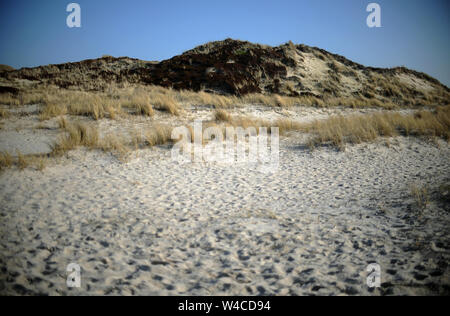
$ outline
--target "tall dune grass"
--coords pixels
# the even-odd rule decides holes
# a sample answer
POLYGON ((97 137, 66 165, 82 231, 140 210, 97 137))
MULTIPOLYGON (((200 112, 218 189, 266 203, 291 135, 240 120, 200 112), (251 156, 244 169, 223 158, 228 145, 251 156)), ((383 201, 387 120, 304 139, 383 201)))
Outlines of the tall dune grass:
MULTIPOLYGON (((84 91, 64 89, 53 86, 22 89, 18 95, 7 93, 0 94, 0 104, 10 105, 41 104, 41 120, 46 120, 66 114, 90 117, 95 120, 106 118, 113 119, 118 119, 129 114, 141 115, 153 117, 156 111, 163 111, 175 115, 182 115, 184 105, 209 106, 218 109, 225 109, 250 105, 258 105, 274 107, 310 106, 319 107, 334 107, 338 106, 355 108, 362 107, 374 107, 390 109, 397 107, 392 101, 404 93, 406 88, 395 84, 389 84, 374 78, 375 83, 380 85, 379 89, 386 91, 386 97, 376 99, 371 91, 375 88, 367 89, 351 97, 323 97, 310 95, 294 96, 283 96, 275 94, 251 94, 240 97, 203 92, 181 91, 155 86, 132 85, 122 86, 112 84, 103 91, 84 91)), ((416 100, 411 99, 406 102, 411 106, 432 104, 437 100, 432 96, 425 96, 416 100)), ((1 115, 6 113, 3 109, 1 115)))
POLYGON ((60 137, 56 144, 53 145, 52 150, 52 155, 56 156, 61 155, 69 151, 78 147, 82 146, 93 149, 98 147, 99 141, 99 134, 97 128, 80 123, 67 124, 64 130, 64 134, 60 137))
POLYGON ((312 134, 310 145, 312 147, 325 144, 330 144, 338 148, 343 149, 347 143, 354 144, 358 144, 364 142, 370 142, 380 137, 390 137, 399 135, 412 136, 424 136, 433 138, 438 137, 448 141, 450 140, 450 106, 437 108, 433 111, 424 110, 408 115, 404 115, 400 113, 379 113, 367 115, 357 115, 344 117, 340 116, 333 117, 322 121, 317 121, 302 127, 303 130, 312 134))
POLYGON ((346 144, 357 144, 365 142, 371 142, 380 137, 391 137, 400 135, 436 138, 441 138, 450 142, 450 106, 444 107, 439 107, 434 110, 424 110, 418 111, 413 114, 405 115, 398 112, 386 112, 371 114, 343 116, 334 116, 324 120, 318 120, 308 123, 301 123, 288 119, 280 119, 272 122, 264 120, 247 117, 232 117, 227 112, 221 111, 216 111, 215 116, 217 121, 225 122, 234 126, 240 126, 246 128, 251 126, 256 128, 261 127, 279 127, 280 135, 290 131, 297 131, 312 134, 308 145, 312 148, 322 145, 329 144, 343 150, 346 144))
POLYGON ((35 170, 42 171, 44 170, 47 164, 47 157, 43 155, 24 155, 19 151, 16 152, 16 156, 14 157, 9 153, 5 151, 0 152, 0 171, 4 171, 6 169, 15 166, 20 170, 24 170, 28 167, 34 167, 35 170))

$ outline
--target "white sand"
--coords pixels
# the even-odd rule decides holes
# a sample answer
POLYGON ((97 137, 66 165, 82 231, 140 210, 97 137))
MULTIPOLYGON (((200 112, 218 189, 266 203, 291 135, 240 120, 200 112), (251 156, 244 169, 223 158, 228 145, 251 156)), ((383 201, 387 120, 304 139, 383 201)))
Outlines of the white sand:
POLYGON ((137 151, 127 164, 120 163, 111 155, 94 151, 76 150, 57 164, 49 166, 44 172, 11 169, 0 173, 0 294, 94 295, 98 294, 127 295, 294 295, 317 294, 321 295, 370 294, 448 294, 450 281, 449 259, 450 255, 449 214, 434 197, 434 188, 450 179, 450 146, 442 142, 439 147, 417 139, 397 137, 389 149, 381 141, 375 144, 351 146, 344 153, 325 147, 311 153, 304 144, 302 136, 293 134, 280 140, 280 168, 275 174, 265 174, 244 166, 227 167, 216 164, 175 164, 170 157, 170 150, 164 147, 137 151), (409 188, 413 183, 430 187, 430 203, 421 214, 415 207, 409 188), (371 292, 366 283, 366 266, 374 261, 382 268, 382 287, 371 292), (81 265, 81 288, 68 288, 66 266, 72 262, 81 265))

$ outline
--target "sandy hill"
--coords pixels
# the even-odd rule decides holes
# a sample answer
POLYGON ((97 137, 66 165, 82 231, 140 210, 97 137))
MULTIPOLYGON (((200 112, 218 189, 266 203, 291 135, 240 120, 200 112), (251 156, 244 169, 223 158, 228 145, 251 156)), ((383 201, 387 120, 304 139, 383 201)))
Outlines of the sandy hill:
POLYGON ((291 42, 276 47, 229 39, 223 41, 211 42, 197 47, 173 58, 159 62, 149 62, 125 57, 115 58, 110 56, 78 62, 4 71, 0 70, 1 86, 13 86, 15 82, 25 79, 38 84, 50 84, 65 88, 73 88, 87 90, 101 90, 109 83, 149 84, 198 91, 206 91, 224 94, 244 95, 250 93, 276 94, 293 96, 312 95, 321 98, 352 98, 402 104, 448 104, 450 99, 450 89, 426 74, 402 67, 388 69, 367 67, 321 49, 304 45, 296 45, 291 42))

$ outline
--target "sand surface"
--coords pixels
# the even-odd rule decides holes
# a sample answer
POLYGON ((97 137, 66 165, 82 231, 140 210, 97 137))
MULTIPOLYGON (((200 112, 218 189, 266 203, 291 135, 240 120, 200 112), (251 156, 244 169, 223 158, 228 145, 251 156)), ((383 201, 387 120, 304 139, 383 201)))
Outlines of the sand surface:
POLYGON ((212 163, 177 164, 172 161, 167 146, 136 151, 125 165, 111 155, 82 149, 70 152, 68 157, 40 172, 29 169, 22 171, 11 169, 0 174, 0 294, 95 295, 249 295, 448 294, 450 281, 449 208, 434 198, 434 190, 450 178, 450 146, 442 142, 439 147, 419 139, 396 137, 388 148, 382 142, 352 146, 342 153, 331 148, 321 148, 312 152, 304 145, 303 136, 294 134, 280 139, 280 164, 277 172, 265 174, 248 165, 224 166, 212 163), (412 184, 430 187, 430 203, 424 211, 417 210, 409 189, 412 184), (374 290, 368 288, 366 266, 371 263, 380 264, 382 287, 374 290), (81 268, 81 288, 68 288, 66 266, 76 262, 81 268))

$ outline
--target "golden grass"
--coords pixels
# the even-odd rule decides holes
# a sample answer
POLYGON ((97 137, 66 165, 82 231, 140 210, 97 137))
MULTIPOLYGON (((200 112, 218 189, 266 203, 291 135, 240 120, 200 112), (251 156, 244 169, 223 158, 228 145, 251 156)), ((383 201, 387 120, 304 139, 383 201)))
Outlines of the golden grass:
POLYGON ((150 147, 161 145, 171 142, 171 133, 172 129, 168 126, 156 125, 154 127, 146 129, 142 134, 135 130, 131 132, 130 140, 123 136, 112 134, 108 135, 97 142, 96 147, 106 152, 112 152, 122 161, 126 161, 132 148, 136 150, 145 146, 150 147))
POLYGON ((74 115, 90 117, 95 120, 109 117, 110 118, 118 117, 116 116, 121 112, 121 108, 117 101, 112 99, 104 98, 101 94, 91 93, 78 92, 76 93, 67 95, 65 100, 65 104, 67 104, 68 112, 69 114, 74 115))
POLYGON ((113 86, 106 92, 89 92, 55 89, 50 89, 44 98, 43 104, 44 106, 41 112, 41 120, 45 120, 66 114, 90 117, 95 120, 106 118, 115 119, 124 116, 129 112, 133 114, 148 116, 154 116, 154 109, 167 112, 174 115, 179 115, 182 110, 172 90, 162 88, 144 87, 139 86, 120 89, 113 86), (164 93, 160 92, 163 89, 164 93), (125 108, 129 111, 124 111, 125 108))
POLYGON ((98 149, 107 152, 111 152, 117 155, 121 161, 125 161, 129 153, 133 148, 136 149, 147 146, 150 147, 165 144, 171 142, 171 136, 172 128, 164 125, 156 125, 147 129, 142 134, 133 129, 129 135, 109 134, 100 139, 98 128, 94 125, 89 125, 86 123, 75 122, 75 123, 68 122, 63 116, 58 122, 61 129, 63 129, 63 133, 52 147, 51 156, 59 156, 63 155, 69 151, 80 147, 84 147, 90 149, 98 149))
POLYGON ((76 123, 74 124, 70 124, 66 126, 64 135, 61 136, 59 140, 52 148, 52 155, 56 156, 61 155, 67 152, 80 146, 82 146, 93 149, 98 147, 99 141, 99 136, 98 131, 95 127, 91 127, 81 123, 76 123))
POLYGON ((275 127, 279 127, 279 131, 280 135, 284 134, 287 132, 295 130, 301 130, 302 128, 302 124, 289 119, 279 119, 275 121, 274 126, 275 127))
POLYGON ((39 104, 43 103, 46 89, 36 89, 32 91, 22 92, 18 95, 14 95, 9 93, 0 93, 0 104, 15 106, 34 104, 39 104))
POLYGON ((171 89, 166 89, 165 91, 160 89, 160 93, 167 93, 173 95, 171 96, 180 102, 189 103, 195 105, 201 105, 212 106, 215 108, 229 108, 234 104, 238 104, 238 98, 234 96, 227 96, 210 93, 202 92, 195 92, 183 90, 181 91, 175 91, 171 89))
POLYGON ((27 166, 28 168, 29 163, 28 159, 23 155, 22 155, 20 151, 17 151, 17 165, 20 170, 24 170, 27 166))
MULTIPOLYGON (((131 85, 121 85, 112 84, 103 91, 82 91, 63 89, 53 86, 43 86, 21 89, 18 95, 6 93, 0 94, 0 104, 13 105, 36 104, 42 105, 40 119, 46 120, 63 115, 87 116, 95 120, 106 118, 117 119, 130 113, 153 117, 156 110, 168 112, 173 115, 180 115, 184 104, 211 106, 217 109, 225 109, 237 106, 258 105, 277 107, 309 106, 320 107, 333 107, 337 106, 350 107, 376 107, 390 109, 397 107, 401 98, 403 105, 411 106, 422 105, 434 105, 438 100, 448 99, 448 95, 427 95, 410 98, 405 97, 409 92, 407 87, 396 81, 390 82, 380 75, 374 75, 371 83, 365 84, 362 92, 352 97, 321 97, 309 95, 294 97, 277 95, 257 94, 251 94, 240 97, 202 92, 181 91, 155 86, 131 85), (381 97, 375 97, 380 91, 384 91, 381 97)), ((1 118, 9 113, 2 109, 0 113, 1 118)))
POLYGON ((239 101, 243 104, 258 104, 267 106, 282 107, 287 107, 295 105, 300 105, 302 101, 305 102, 309 98, 299 98, 274 95, 254 94, 250 94, 242 97, 239 101))
MULTIPOLYGON (((218 122, 224 122, 226 126, 241 127, 245 129, 250 127, 254 127, 258 132, 260 127, 266 127, 269 134, 270 132, 270 127, 279 127, 279 133, 283 134, 289 131, 296 130, 301 130, 303 125, 301 123, 288 119, 279 119, 273 122, 266 120, 262 119, 243 116, 237 116, 233 117, 227 112, 223 110, 215 110, 215 120, 218 122)), ((207 126, 203 126, 206 128, 207 126)))
MULTIPOLYGON (((332 79, 321 83, 330 92, 320 96, 304 95, 295 97, 283 96, 274 94, 270 95, 261 93, 246 95, 241 97, 203 92, 182 91, 156 86, 148 86, 137 84, 112 84, 105 86, 100 90, 87 92, 70 89, 64 89, 51 85, 21 85, 18 94, 0 93, 0 104, 13 105, 39 104, 44 105, 42 120, 61 115, 66 110, 67 114, 88 116, 97 119, 107 118, 116 119, 128 113, 122 111, 122 106, 140 115, 153 116, 155 109, 168 112, 174 115, 180 115, 183 104, 212 106, 217 109, 221 109, 252 104, 279 107, 306 106, 331 107, 335 106, 356 107, 377 107, 390 109, 399 106, 425 106, 446 105, 449 101, 450 94, 446 91, 440 90, 425 92, 417 92, 397 78, 373 72, 362 83, 361 90, 352 96, 344 97, 340 96, 332 79), (55 106, 63 108, 55 110, 55 106)), ((331 76, 341 73, 345 75, 346 71, 355 74, 354 70, 332 60, 329 64, 331 76)), ((284 92, 294 94, 295 90, 291 82, 286 82, 284 92)), ((321 52, 317 52, 318 56, 324 56, 321 52)))
MULTIPOLYGON (((224 123, 219 126, 214 122, 207 122, 202 125, 204 129, 214 125, 224 130, 227 126, 241 127, 245 129, 253 127, 258 131, 260 127, 266 127, 270 134, 270 127, 278 127, 281 135, 292 130, 310 134, 309 144, 311 148, 323 145, 331 145, 339 149, 344 149, 346 144, 355 144, 373 141, 380 137, 390 137, 399 135, 426 136, 433 140, 440 138, 450 141, 450 106, 428 110, 424 110, 406 115, 396 112, 383 112, 372 114, 344 116, 334 116, 327 119, 306 123, 302 123, 287 119, 279 119, 273 122, 261 119, 241 116, 232 117, 227 111, 220 109, 215 111, 216 122, 224 123)), ((78 122, 71 123, 62 115, 57 122, 59 126, 64 132, 53 146, 51 156, 59 156, 78 147, 85 147, 91 149, 98 149, 117 154, 120 160, 125 160, 131 150, 149 146, 163 145, 172 142, 171 135, 172 127, 165 125, 156 125, 141 132, 133 130, 128 137, 110 134, 103 138, 99 138, 99 132, 96 126, 78 122)), ((45 157, 33 157, 25 156, 18 152, 16 161, 10 154, 5 152, 0 154, 0 170, 16 164, 20 170, 32 164, 38 170, 44 170, 46 163, 45 157)), ((193 141, 192 126, 189 126, 191 133, 191 141, 193 141)), ((390 141, 386 140, 385 144, 389 145, 390 141)))
POLYGON ((7 152, 0 152, 0 171, 2 171, 13 166, 17 166, 19 170, 23 170, 30 166, 34 167, 37 171, 42 171, 45 169, 47 162, 47 157, 43 155, 24 155, 19 151, 17 151, 17 157, 14 157, 7 152))
POLYGON ((171 141, 171 134, 172 130, 169 126, 158 125, 150 129, 145 132, 145 144, 150 147, 158 145, 162 145, 167 143, 171 141))
POLYGON ((39 155, 41 156, 34 157, 33 161, 32 159, 32 164, 34 164, 36 169, 39 171, 43 171, 46 167, 47 163, 47 160, 45 156, 39 155))
POLYGON ((438 137, 450 141, 450 106, 438 108, 434 111, 428 111, 424 110, 409 115, 405 115, 398 113, 379 113, 366 115, 342 116, 337 116, 321 121, 316 121, 302 127, 303 130, 313 134, 310 144, 311 147, 328 143, 338 148, 343 149, 346 143, 356 144, 364 142, 369 142, 373 141, 379 137, 389 137, 399 135, 404 135, 438 137))
POLYGON ((387 101, 382 101, 378 99, 373 98, 369 99, 365 98, 353 98, 337 97, 335 98, 330 98, 325 101, 326 106, 330 107, 334 107, 338 106, 356 108, 362 108, 369 107, 389 109, 393 109, 397 107, 394 103, 387 101))
POLYGON ((11 167, 13 164, 14 163, 13 158, 8 152, 4 151, 5 152, 0 152, 0 170, 2 170, 11 167))
POLYGON ((153 104, 154 108, 161 111, 165 111, 173 115, 179 115, 180 113, 180 107, 178 103, 175 99, 175 98, 170 95, 158 94, 153 94, 151 97, 151 103, 153 104))
POLYGON ((66 129, 69 123, 68 122, 65 117, 64 118, 63 116, 59 118, 58 123, 58 127, 61 129, 66 129))
POLYGON ((230 122, 231 120, 231 115, 229 113, 224 110, 223 110, 219 109, 221 110, 216 110, 215 115, 215 120, 220 121, 226 122, 230 122))
POLYGON ((435 108, 437 109, 431 111, 427 110, 418 111, 413 114, 406 115, 396 112, 387 112, 362 115, 340 116, 334 116, 324 120, 318 120, 308 123, 301 123, 288 119, 281 119, 271 122, 265 120, 239 116, 235 117, 231 117, 228 113, 220 111, 215 112, 216 121, 221 121, 232 126, 239 126, 245 128, 254 127, 258 130, 259 127, 267 127, 270 133, 270 127, 278 127, 280 135, 290 131, 298 131, 311 134, 309 145, 312 148, 321 145, 329 144, 342 150, 347 143, 354 144, 358 144, 364 142, 371 142, 380 137, 390 137, 399 135, 412 136, 427 136, 432 140, 438 137, 450 142, 450 106, 435 108))
POLYGON ((43 121, 56 117, 61 116, 67 114, 67 109, 65 106, 59 105, 55 103, 47 103, 41 111, 40 114, 40 120, 43 121))
POLYGON ((75 123, 67 123, 66 121, 64 129, 64 134, 60 136, 59 140, 53 145, 51 155, 54 156, 59 156, 63 155, 69 151, 80 147, 84 147, 90 149, 99 149, 104 151, 116 153, 121 160, 125 159, 126 155, 130 150, 124 138, 115 134, 110 134, 100 140, 98 129, 94 126, 89 126, 85 124, 77 122, 75 123))
POLYGON ((126 141, 123 137, 116 135, 112 134, 107 136, 103 139, 101 143, 99 142, 95 145, 100 149, 101 149, 106 152, 112 152, 116 154, 121 161, 126 161, 130 148, 127 146, 126 141))
MULTIPOLYGON (((122 106, 133 110, 135 114, 143 115, 152 117, 153 115, 154 117, 154 112, 153 108, 150 103, 150 99, 149 96, 142 92, 140 92, 135 94, 127 96, 122 96, 124 95, 120 96, 126 100, 122 102, 122 106)), ((115 112, 114 114, 116 116, 117 116, 115 112)))

